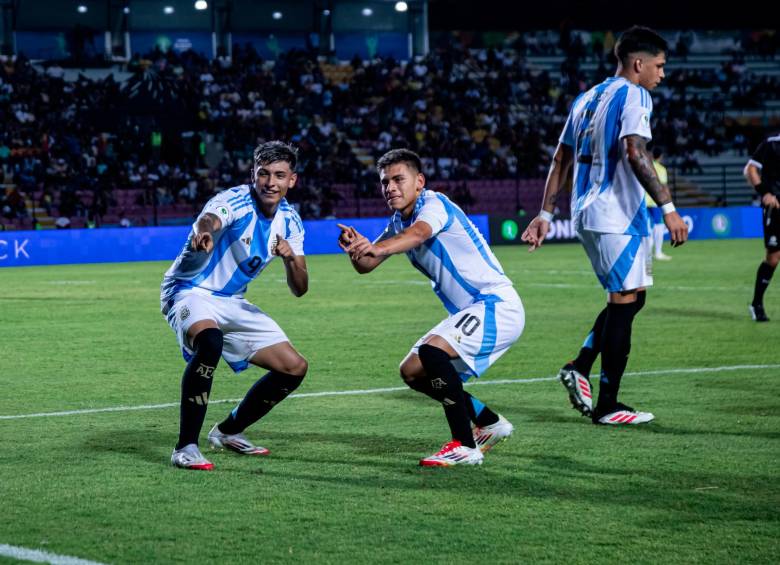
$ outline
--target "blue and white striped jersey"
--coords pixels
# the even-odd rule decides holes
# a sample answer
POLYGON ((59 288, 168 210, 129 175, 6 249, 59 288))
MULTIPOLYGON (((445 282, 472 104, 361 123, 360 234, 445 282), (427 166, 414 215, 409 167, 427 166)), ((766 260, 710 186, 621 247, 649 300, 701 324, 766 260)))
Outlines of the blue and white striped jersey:
POLYGON ((405 252, 411 263, 431 281, 432 288, 450 314, 457 312, 471 304, 494 297, 504 300, 520 300, 510 280, 505 274, 499 262, 478 230, 462 210, 444 195, 425 188, 418 198, 412 216, 404 222, 399 212, 395 212, 385 230, 377 241, 391 237, 401 232, 415 222, 421 220, 432 227, 432 236, 418 247, 405 252))
POLYGON ((214 247, 210 253, 193 251, 190 246, 197 219, 183 249, 165 274, 161 288, 161 304, 164 311, 169 307, 169 303, 176 293, 184 289, 194 289, 214 295, 243 297, 249 282, 256 278, 276 256, 271 253, 278 234, 285 238, 297 255, 303 255, 304 228, 299 215, 286 200, 282 199, 273 218, 268 219, 259 212, 256 202, 252 195, 253 186, 248 184, 228 189, 214 196, 204 207, 198 219, 208 212, 220 218, 223 227, 214 234, 214 247))
POLYGON ((652 139, 650 122, 653 106, 648 90, 621 77, 611 77, 578 97, 573 104, 559 142, 571 146, 574 152, 573 184, 571 209, 574 228, 603 233, 616 233, 646 236, 648 215, 644 199, 645 191, 631 168, 620 139, 629 135, 638 135, 648 140, 652 139))

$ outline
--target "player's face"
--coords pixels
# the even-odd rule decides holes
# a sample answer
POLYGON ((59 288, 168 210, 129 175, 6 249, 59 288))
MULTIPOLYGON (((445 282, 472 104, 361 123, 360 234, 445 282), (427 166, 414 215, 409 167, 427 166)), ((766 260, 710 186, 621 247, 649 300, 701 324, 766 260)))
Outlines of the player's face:
POLYGON ((379 171, 382 194, 390 208, 400 212, 403 219, 411 216, 417 199, 425 184, 425 176, 403 162, 393 164, 379 171))
POLYGON ((297 174, 291 170, 290 165, 287 161, 275 161, 277 162, 263 164, 257 167, 255 171, 255 191, 264 212, 270 214, 274 213, 281 199, 285 197, 289 189, 294 187, 297 180, 297 174))
POLYGON ((657 87, 665 76, 664 71, 664 67, 666 63, 666 55, 662 52, 657 55, 643 54, 638 58, 637 65, 637 70, 639 74, 639 84, 647 90, 652 90, 657 87))

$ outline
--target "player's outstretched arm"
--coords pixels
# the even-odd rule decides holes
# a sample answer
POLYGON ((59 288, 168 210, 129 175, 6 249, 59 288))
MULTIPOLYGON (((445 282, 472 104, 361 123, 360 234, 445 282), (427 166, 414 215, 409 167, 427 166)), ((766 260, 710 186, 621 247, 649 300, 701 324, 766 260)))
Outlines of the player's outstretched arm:
POLYGON ((521 240, 529 243, 529 252, 533 251, 542 245, 549 230, 555 203, 566 179, 573 162, 573 151, 570 146, 559 143, 551 164, 546 182, 540 214, 532 220, 521 236, 521 240))
POLYGON ((688 230, 687 226, 675 209, 669 189, 659 181, 653 164, 652 157, 646 147, 646 140, 638 135, 630 135, 623 138, 624 147, 632 170, 643 187, 663 211, 665 224, 669 232, 672 246, 676 247, 686 242, 688 237, 688 230))
POLYGON ((283 260, 285 268, 288 287, 294 296, 299 297, 303 296, 308 290, 308 275, 307 268, 304 256, 296 255, 293 250, 288 241, 284 239, 281 235, 277 235, 276 242, 273 251, 274 255, 280 256, 283 260))
POLYGON ((350 250, 352 246, 359 243, 365 245, 366 243, 371 245, 371 242, 351 226, 347 226, 342 224, 337 224, 341 232, 338 241, 340 248, 348 254, 353 267, 359 274, 365 274, 374 270, 387 257, 376 257, 367 255, 357 258, 350 250))
POLYGON ((213 248, 214 242, 213 233, 222 228, 222 223, 219 217, 210 213, 205 213, 197 222, 195 228, 195 233, 191 241, 191 246, 194 251, 203 251, 209 254, 213 248))

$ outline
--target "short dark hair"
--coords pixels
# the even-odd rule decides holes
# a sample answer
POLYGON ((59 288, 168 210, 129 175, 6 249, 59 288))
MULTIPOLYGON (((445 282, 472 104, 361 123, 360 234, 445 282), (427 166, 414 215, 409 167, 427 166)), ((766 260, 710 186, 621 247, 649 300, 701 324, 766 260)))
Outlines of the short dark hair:
POLYGON ((401 149, 394 149, 387 152, 378 160, 376 165, 377 171, 379 171, 397 163, 404 163, 414 169, 419 173, 422 172, 422 163, 420 157, 414 152, 408 149, 399 148, 401 149))
POLYGON ((288 162, 290 169, 294 171, 297 163, 297 156, 298 150, 290 144, 276 140, 263 143, 257 146, 254 152, 254 168, 276 162, 283 161, 288 162))
POLYGON ((621 63, 625 64, 628 57, 631 53, 644 52, 655 56, 668 51, 668 43, 657 33, 653 30, 649 28, 641 26, 633 26, 623 32, 614 47, 614 54, 621 63))

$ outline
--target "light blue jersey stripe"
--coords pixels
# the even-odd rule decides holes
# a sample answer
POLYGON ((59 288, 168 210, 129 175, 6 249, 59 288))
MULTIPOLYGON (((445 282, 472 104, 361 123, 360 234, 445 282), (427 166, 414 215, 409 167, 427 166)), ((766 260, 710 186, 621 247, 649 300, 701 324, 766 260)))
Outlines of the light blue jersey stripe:
POLYGON ((600 281, 607 291, 612 292, 619 292, 622 288, 624 280, 630 271, 636 258, 636 254, 642 241, 642 236, 632 236, 630 240, 606 277, 599 276, 600 281))
POLYGON ((622 118, 622 114, 628 92, 628 86, 623 86, 615 93, 610 101, 605 119, 604 132, 604 145, 603 149, 606 160, 606 166, 603 180, 598 191, 603 192, 612 186, 616 169, 621 157, 619 144, 620 122, 622 118))
POLYGON ((442 266, 461 287, 469 294, 474 297, 480 294, 479 290, 475 288, 463 279, 461 275, 459 274, 446 249, 436 238, 426 241, 425 246, 429 248, 432 253, 438 258, 442 266))
POLYGON ((231 225, 227 233, 223 234, 219 239, 210 259, 209 263, 202 272, 191 280, 192 286, 198 286, 209 277, 219 264, 233 243, 238 240, 243 231, 250 222, 252 217, 251 215, 247 215, 231 225))
MULTIPOLYGON (((504 273, 491 259, 481 239, 474 230, 471 223, 463 211, 455 207, 441 195, 437 194, 438 198, 442 203, 447 211, 449 220, 447 224, 451 223, 453 215, 455 217, 466 232, 482 257, 491 269, 504 276, 504 273)), ((447 230, 448 225, 442 231, 447 230)))
POLYGON ((480 350, 476 357, 475 368, 478 376, 482 374, 489 366, 489 357, 496 345, 497 329, 495 313, 495 301, 485 301, 485 312, 483 340, 480 350))

